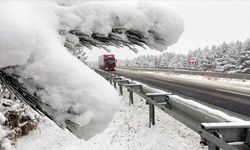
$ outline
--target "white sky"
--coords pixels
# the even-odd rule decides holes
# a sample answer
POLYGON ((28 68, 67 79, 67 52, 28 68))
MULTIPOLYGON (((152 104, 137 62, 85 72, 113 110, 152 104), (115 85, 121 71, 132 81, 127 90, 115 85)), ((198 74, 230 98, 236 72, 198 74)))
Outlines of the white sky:
MULTIPOLYGON (((159 3, 175 11, 180 14, 183 18, 185 23, 185 28, 184 32, 177 43, 169 47, 167 51, 186 54, 190 50, 200 47, 202 48, 207 46, 218 45, 224 42, 227 42, 239 40, 244 40, 250 37, 250 1, 199 1, 154 1, 154 3, 159 3)), ((161 52, 150 50, 141 50, 138 55, 134 53, 126 48, 120 49, 119 50, 115 49, 112 53, 114 53, 118 59, 134 58, 139 55, 146 54, 158 54, 161 52)), ((99 50, 95 49, 88 52, 89 56, 89 61, 95 61, 99 55, 106 53, 104 50, 99 50)))

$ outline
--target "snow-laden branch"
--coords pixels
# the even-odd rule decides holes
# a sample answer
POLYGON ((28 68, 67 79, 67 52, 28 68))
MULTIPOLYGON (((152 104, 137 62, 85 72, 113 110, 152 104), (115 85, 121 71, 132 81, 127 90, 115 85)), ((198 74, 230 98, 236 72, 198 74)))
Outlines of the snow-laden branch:
POLYGON ((107 127, 119 105, 119 97, 115 90, 102 78, 76 58, 64 47, 66 40, 66 36, 61 36, 58 32, 61 30, 69 31, 72 35, 77 37, 81 45, 88 46, 88 44, 105 49, 105 46, 115 44, 118 46, 127 46, 135 50, 132 45, 148 46, 160 50, 164 50, 170 45, 176 42, 183 31, 183 23, 180 17, 176 14, 162 7, 140 3, 131 5, 115 5, 110 3, 92 2, 88 2, 68 7, 62 6, 52 1, 0 1, 0 68, 9 67, 3 71, 10 78, 4 78, 7 84, 12 84, 12 90, 29 99, 28 104, 32 106, 45 114, 61 126, 69 128, 75 127, 73 133, 80 137, 87 139, 102 131, 107 127))

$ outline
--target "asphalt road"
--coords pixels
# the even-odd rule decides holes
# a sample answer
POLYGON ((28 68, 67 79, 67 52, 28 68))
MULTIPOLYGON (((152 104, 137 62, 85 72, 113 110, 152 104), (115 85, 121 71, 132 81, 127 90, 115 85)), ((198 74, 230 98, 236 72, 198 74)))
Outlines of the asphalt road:
POLYGON ((234 86, 223 85, 219 83, 211 84, 204 82, 200 81, 196 81, 188 79, 178 79, 162 75, 152 74, 153 73, 138 72, 129 70, 118 70, 112 73, 129 78, 151 86, 165 91, 170 91, 175 94, 201 102, 210 104, 245 116, 250 117, 250 88, 246 88, 234 86))

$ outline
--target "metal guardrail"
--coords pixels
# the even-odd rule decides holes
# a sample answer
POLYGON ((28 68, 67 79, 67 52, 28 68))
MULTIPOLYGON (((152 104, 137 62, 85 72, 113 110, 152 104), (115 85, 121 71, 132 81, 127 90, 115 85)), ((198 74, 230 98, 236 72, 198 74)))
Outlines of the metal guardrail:
POLYGON ((250 149, 250 122, 247 121, 231 122, 234 121, 229 118, 231 117, 223 117, 218 114, 209 112, 206 110, 200 109, 192 105, 185 103, 181 100, 174 96, 168 93, 159 92, 158 90, 154 89, 122 77, 117 76, 109 72, 104 71, 97 69, 93 69, 98 73, 106 79, 117 88, 117 84, 119 87, 119 92, 122 96, 123 92, 123 87, 127 88, 129 95, 129 105, 133 105, 133 92, 140 96, 144 98, 149 106, 149 127, 155 124, 155 107, 157 107, 163 111, 169 114, 177 120, 181 122, 197 133, 201 135, 201 143, 208 146, 208 150, 218 150, 221 148, 225 150, 236 150, 241 149, 246 150, 250 149))
POLYGON ((169 72, 181 74, 198 75, 210 77, 223 78, 237 79, 241 79, 250 80, 250 74, 244 73, 228 73, 218 72, 200 71, 190 70, 186 69, 170 68, 166 68, 144 67, 137 67, 133 66, 129 67, 123 67, 121 66, 117 68, 131 70, 155 71, 168 72, 169 72))

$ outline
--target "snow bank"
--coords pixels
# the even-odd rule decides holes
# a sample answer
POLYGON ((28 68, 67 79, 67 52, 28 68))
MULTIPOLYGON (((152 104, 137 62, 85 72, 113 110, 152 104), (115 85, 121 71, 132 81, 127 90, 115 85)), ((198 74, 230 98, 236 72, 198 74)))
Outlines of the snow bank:
POLYGON ((170 45, 176 42, 183 31, 183 23, 179 16, 174 13, 156 6, 139 3, 135 5, 128 5, 122 6, 115 4, 99 2, 88 2, 68 7, 62 6, 53 1, 0 1, 0 68, 17 65, 19 69, 13 71, 20 76, 19 81, 28 89, 30 93, 34 93, 41 97, 43 102, 54 108, 55 112, 50 112, 59 124, 65 127, 65 121, 68 120, 78 125, 77 132, 78 136, 87 139, 98 133, 103 131, 111 120, 119 105, 119 97, 116 91, 100 76, 83 64, 68 52, 64 45, 66 39, 58 34, 58 30, 80 29, 88 34, 99 32, 103 34, 107 34, 116 26, 138 30, 146 33, 150 40, 151 47, 161 50, 165 49, 170 45))
POLYGON ((125 88, 123 88, 123 98, 121 102, 121 106, 115 115, 113 120, 105 131, 87 141, 79 140, 67 131, 61 130, 49 120, 45 118, 40 123, 38 129, 27 136, 22 137, 15 146, 15 150, 52 150, 91 150, 171 150, 175 149, 180 150, 206 150, 207 148, 199 144, 200 136, 161 110, 156 107, 155 109, 156 125, 148 129, 148 105, 145 105, 145 101, 141 99, 141 97, 134 93, 134 104, 129 107, 129 94, 125 88))

